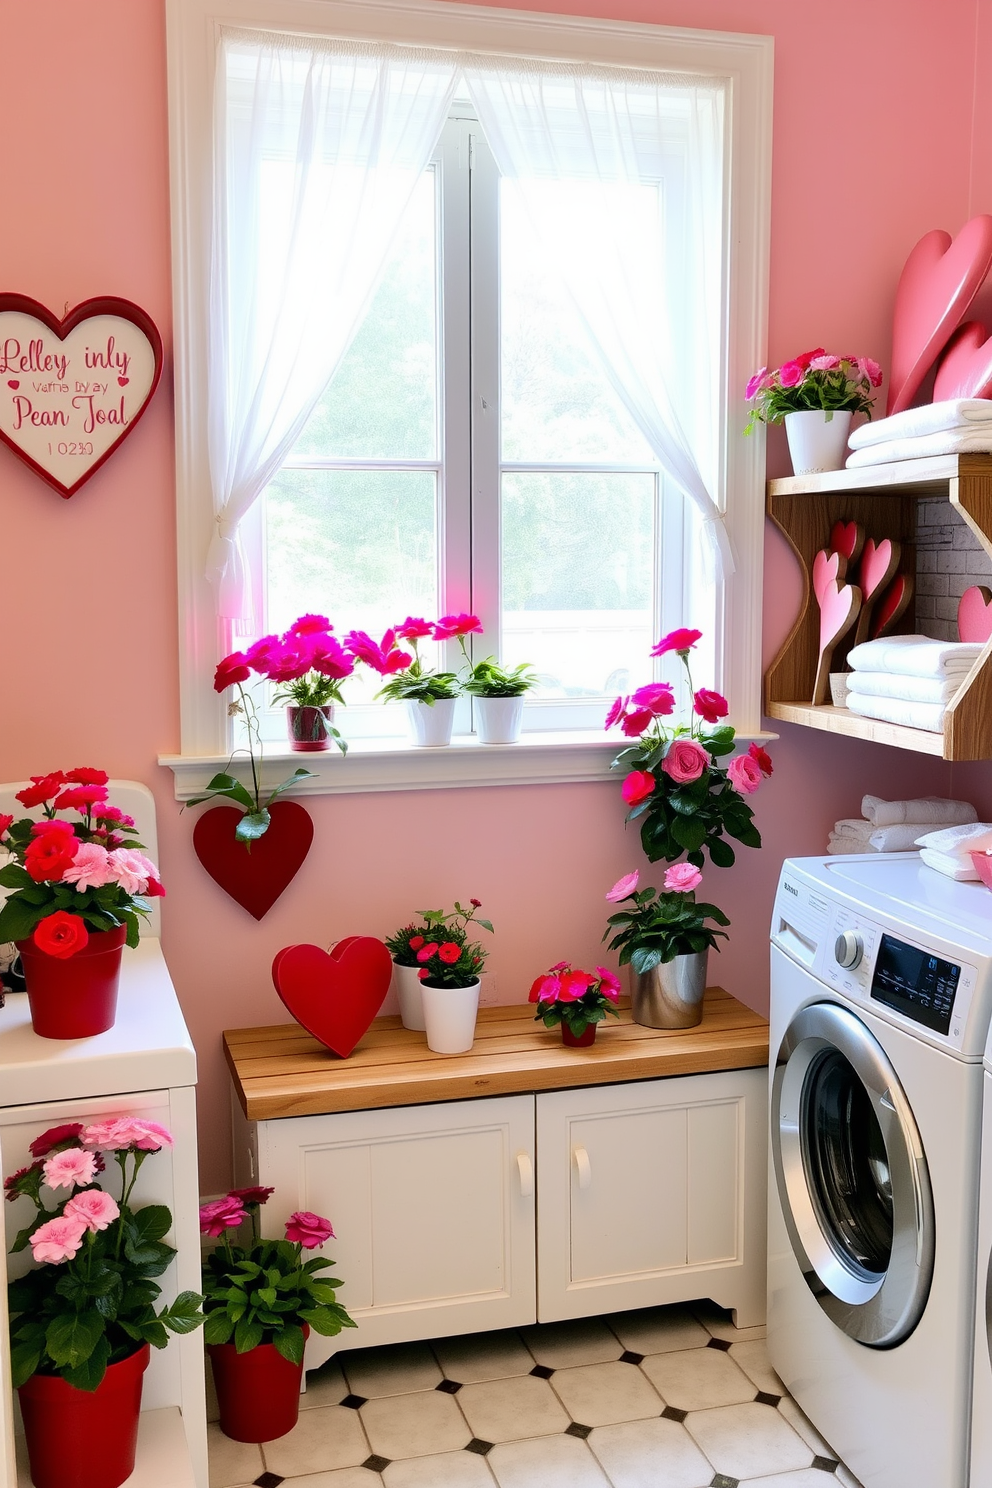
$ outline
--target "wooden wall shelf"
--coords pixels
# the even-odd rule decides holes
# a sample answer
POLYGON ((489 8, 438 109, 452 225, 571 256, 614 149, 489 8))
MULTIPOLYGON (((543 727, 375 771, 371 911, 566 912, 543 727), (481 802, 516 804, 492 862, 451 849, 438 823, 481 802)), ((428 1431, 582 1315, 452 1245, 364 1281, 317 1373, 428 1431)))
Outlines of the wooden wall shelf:
MULTIPOLYGON (((874 537, 890 536, 915 553, 917 503, 921 497, 949 499, 992 558, 992 453, 944 456, 770 481, 765 510, 797 555, 805 581, 801 611, 785 643, 765 675, 764 713, 775 719, 929 754, 951 761, 992 759, 992 641, 987 645, 946 713, 942 735, 861 717, 844 708, 811 705, 817 663, 819 615, 809 578, 815 553, 825 545, 832 523, 838 519, 858 520, 874 537)), ((909 634, 917 628, 912 604, 899 629, 909 634)))

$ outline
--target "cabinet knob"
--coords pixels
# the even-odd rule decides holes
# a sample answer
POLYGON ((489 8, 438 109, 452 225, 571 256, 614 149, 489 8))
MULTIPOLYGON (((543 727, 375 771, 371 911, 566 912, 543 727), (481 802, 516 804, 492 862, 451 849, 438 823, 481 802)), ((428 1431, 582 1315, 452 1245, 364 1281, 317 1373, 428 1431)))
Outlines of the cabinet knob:
POLYGON ((585 1148, 577 1145, 573 1150, 573 1155, 578 1175, 578 1185, 580 1189, 589 1189, 592 1180, 590 1159, 585 1148))
POLYGON ((516 1156, 521 1197, 527 1198, 534 1195, 534 1170, 530 1156, 525 1152, 520 1152, 516 1156))

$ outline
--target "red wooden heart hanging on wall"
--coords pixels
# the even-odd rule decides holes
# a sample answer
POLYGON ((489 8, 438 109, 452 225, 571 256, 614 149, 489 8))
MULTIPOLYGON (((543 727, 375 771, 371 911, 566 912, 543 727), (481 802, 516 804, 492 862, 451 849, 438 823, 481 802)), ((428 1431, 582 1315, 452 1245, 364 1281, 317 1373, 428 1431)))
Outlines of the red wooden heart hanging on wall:
POLYGON ((97 297, 81 303, 60 320, 44 306, 24 295, 0 293, 0 440, 66 499, 90 478, 134 429, 158 384, 162 369, 162 341, 154 322, 139 306, 118 297, 97 297))
POLYGON ((292 801, 276 801, 269 807, 270 825, 265 833, 251 843, 251 848, 235 838, 235 830, 244 812, 233 806, 214 807, 198 818, 193 829, 193 846, 199 860, 208 873, 230 896, 259 921, 265 915, 294 877, 308 854, 314 834, 313 820, 302 806, 292 801))

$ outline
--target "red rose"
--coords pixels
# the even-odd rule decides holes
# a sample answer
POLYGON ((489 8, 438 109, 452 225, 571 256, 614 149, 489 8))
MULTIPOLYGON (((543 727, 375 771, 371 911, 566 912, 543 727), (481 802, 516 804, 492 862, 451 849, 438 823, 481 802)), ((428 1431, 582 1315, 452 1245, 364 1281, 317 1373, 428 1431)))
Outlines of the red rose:
POLYGON ((440 959, 445 963, 449 965, 453 965, 458 961, 461 954, 461 947, 455 943, 449 942, 440 945, 438 953, 440 959))
POLYGON ((84 1128, 82 1123, 66 1123, 48 1129, 31 1142, 29 1149, 34 1158, 45 1158, 53 1149, 62 1145, 79 1145, 76 1139, 82 1136, 84 1128))
POLYGON ((749 747, 748 754, 758 765, 762 773, 766 776, 770 777, 773 772, 773 766, 770 757, 765 749, 760 746, 755 742, 752 742, 749 747))
POLYGON ((649 708, 639 708, 628 713, 622 721, 622 732, 628 737, 636 737, 641 735, 652 723, 654 715, 649 708))
POLYGON ((31 840, 25 852, 24 866, 34 882, 58 881, 72 864, 78 848, 78 840, 75 836, 69 837, 59 832, 47 832, 31 840))
POLYGON ((717 692, 706 689, 699 689, 694 695, 694 711, 707 722, 712 724, 727 716, 729 709, 726 699, 717 692))
POLYGON ((86 946, 90 937, 85 924, 80 916, 58 911, 39 922, 34 931, 33 940, 38 949, 59 959, 67 959, 86 946))
POLYGON ((648 799, 655 789, 655 777, 651 772, 636 770, 629 773, 623 783, 622 790, 622 797, 629 806, 633 807, 648 799))
POLYGON ((336 1238, 330 1221, 310 1211, 297 1211, 291 1215, 285 1226, 287 1240, 299 1244, 306 1249, 313 1249, 323 1244, 330 1238, 336 1238))
POLYGON ((423 935, 418 935, 410 938, 409 943, 409 948, 412 950, 417 950, 425 944, 423 935))
POLYGON ((794 358, 795 363, 798 364, 803 371, 807 370, 810 364, 814 358, 826 355, 824 347, 817 347, 810 351, 801 353, 794 358))
POLYGON ((9 814, 0 813, 0 838, 2 838, 14 821, 14 816, 9 814))
POLYGON ((62 771, 57 771, 47 775, 30 777, 33 784, 16 794, 15 799, 28 808, 45 803, 55 796, 65 782, 66 777, 62 771))
POLYGON ((236 652, 221 660, 216 669, 213 686, 215 691, 221 692, 231 685, 242 682, 248 679, 251 673, 244 654, 236 652))
POLYGON ((256 1186, 229 1191, 228 1198, 239 1200, 242 1205, 249 1204, 264 1204, 275 1191, 274 1187, 256 1186))
POLYGON ((38 837, 45 834, 60 835, 67 837, 76 835, 72 824, 60 819, 46 819, 31 824, 30 832, 32 837, 38 837))
POLYGON ((693 629, 679 628, 660 639, 656 646, 651 651, 651 656, 661 656, 670 652, 686 653, 702 638, 702 632, 693 629))
POLYGON ((67 773, 66 780, 74 784, 101 786, 108 784, 109 776, 105 771, 87 767, 81 767, 67 773))

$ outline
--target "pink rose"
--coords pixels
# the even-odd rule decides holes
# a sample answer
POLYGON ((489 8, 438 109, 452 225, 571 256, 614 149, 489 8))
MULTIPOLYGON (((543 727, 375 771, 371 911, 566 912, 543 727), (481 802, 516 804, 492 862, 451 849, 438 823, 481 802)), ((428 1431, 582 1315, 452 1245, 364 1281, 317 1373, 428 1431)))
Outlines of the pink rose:
POLYGON ((167 1129, 158 1123, 132 1117, 120 1117, 93 1124, 85 1129, 82 1142, 88 1147, 116 1150, 133 1147, 143 1151, 157 1151, 166 1146, 174 1146, 173 1138, 167 1129))
POLYGON ((778 376, 782 387, 787 388, 795 387, 803 381, 805 373, 803 368, 797 360, 784 363, 779 370, 778 376))
POLYGON ((882 380, 882 373, 878 363, 869 358, 857 358, 857 366, 862 376, 867 378, 873 387, 880 387, 882 380))
POLYGON ((90 888, 99 888, 115 881, 113 870, 109 863, 107 849, 94 842, 82 842, 78 847, 71 866, 63 872, 62 881, 75 885, 78 893, 90 888))
POLYGON ((639 878, 639 870, 635 870, 617 881, 605 896, 608 901, 616 903, 621 901, 633 894, 637 887, 639 878))
POLYGON ((684 655, 702 638, 702 632, 693 629, 679 628, 663 637, 651 651, 651 656, 661 656, 673 651, 684 655))
POLYGON ((729 706, 725 698, 717 692, 707 689, 699 689, 694 695, 694 711, 707 722, 712 724, 727 716, 729 710, 729 706))
POLYGON ((757 762, 749 755, 742 755, 733 758, 727 768, 728 777, 733 788, 740 794, 751 794, 757 791, 762 781, 762 772, 757 762))
POLYGON ((354 672, 354 662, 337 640, 331 636, 322 636, 314 638, 311 659, 312 669, 333 680, 342 680, 354 672))
POLYGON ((631 696, 630 702, 639 708, 648 708, 654 716, 668 715, 674 711, 675 701, 673 687, 668 683, 657 683, 644 686, 636 690, 631 696))
POLYGON ((73 1217, 59 1216, 38 1227, 29 1239, 35 1262, 56 1264, 73 1258, 80 1248, 87 1226, 83 1221, 73 1217))
POLYGON ((286 1239, 294 1243, 299 1243, 304 1249, 312 1249, 321 1245, 329 1238, 336 1238, 330 1221, 309 1211, 299 1211, 293 1213, 286 1225, 286 1239))
POLYGON ((282 650, 282 643, 278 636, 272 635, 265 635, 251 645, 245 654, 245 662, 253 670, 262 675, 267 675, 270 667, 279 660, 282 650))
POLYGON ((43 1169, 45 1183, 52 1189, 63 1188, 84 1187, 93 1182, 96 1172, 96 1158, 94 1154, 77 1147, 60 1150, 45 1161, 43 1169))
POLYGON ((111 1195, 99 1189, 89 1189, 74 1196, 65 1205, 63 1212, 64 1216, 81 1221, 87 1228, 94 1232, 106 1229, 120 1214, 119 1206, 111 1195))
POLYGON ((697 867, 689 863, 674 864, 666 870, 664 881, 664 888, 669 891, 687 892, 696 888, 702 882, 702 874, 697 867))
POLYGON ((201 1233, 216 1238, 220 1237, 226 1228, 237 1228, 247 1219, 247 1213, 240 1200, 229 1195, 199 1207, 199 1225, 201 1233))
POLYGON ((673 741, 660 767, 677 784, 686 784, 697 780, 710 765, 710 755, 694 740, 682 739, 673 741))
POLYGON ((653 792, 655 785, 655 776, 649 772, 637 770, 629 773, 622 784, 622 797, 631 807, 635 806, 648 799, 653 792))

